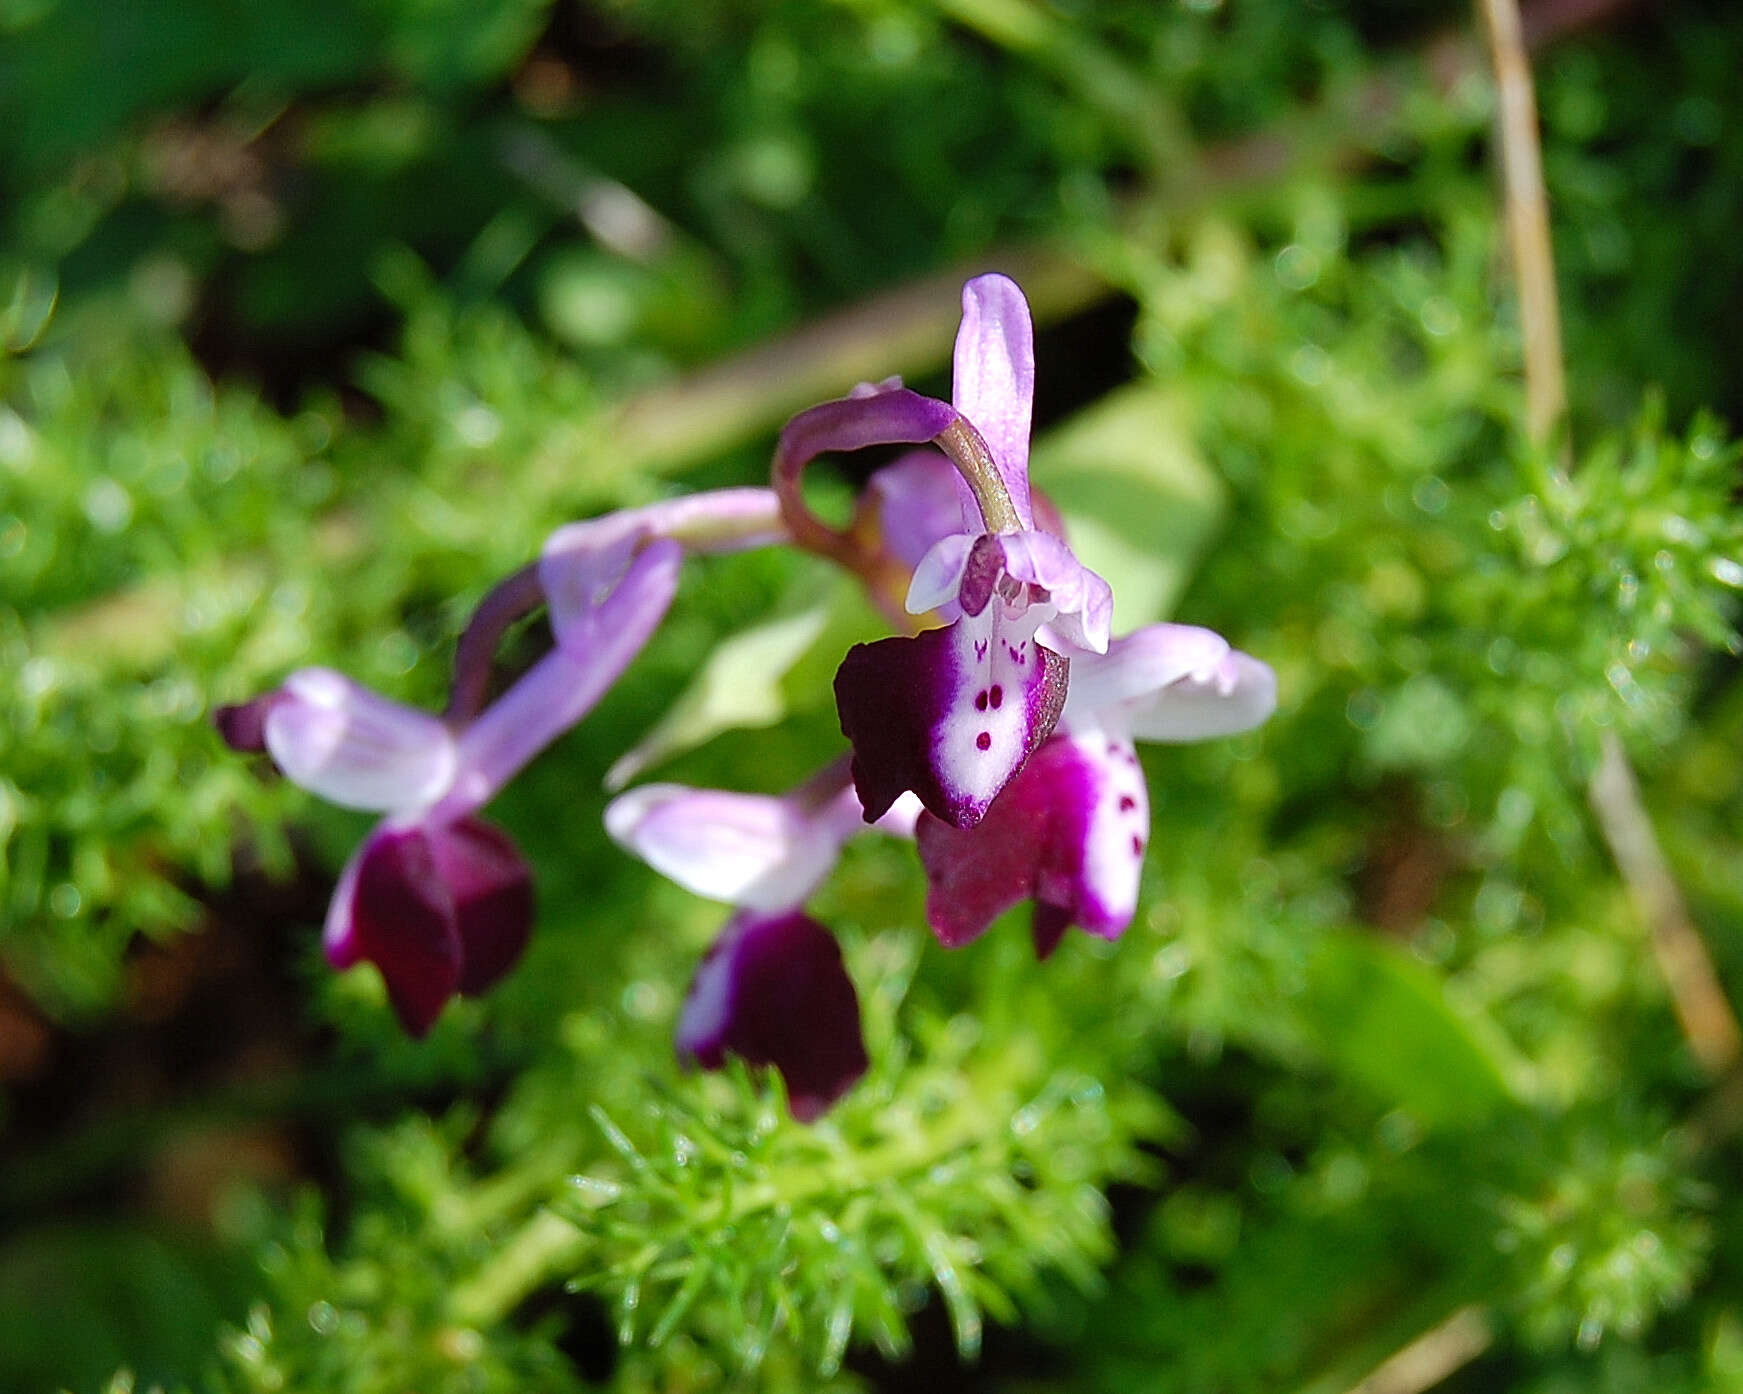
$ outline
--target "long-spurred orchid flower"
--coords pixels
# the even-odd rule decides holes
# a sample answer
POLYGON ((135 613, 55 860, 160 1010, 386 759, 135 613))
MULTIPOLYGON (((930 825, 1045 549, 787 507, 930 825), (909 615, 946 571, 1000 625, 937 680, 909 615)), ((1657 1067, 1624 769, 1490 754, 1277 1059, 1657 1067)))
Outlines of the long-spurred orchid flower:
POLYGON ((516 773, 592 708, 652 635, 674 596, 683 549, 718 550, 759 544, 785 535, 771 490, 743 489, 693 496, 572 525, 551 536, 538 562, 514 574, 484 598, 458 644, 452 700, 443 718, 384 699, 328 668, 303 669, 262 698, 217 712, 220 733, 234 748, 266 751, 288 778, 334 803, 385 815, 342 871, 325 923, 324 944, 329 961, 340 970, 366 960, 381 970, 394 1011, 409 1032, 422 1036, 455 992, 474 996, 492 985, 516 963, 530 933, 534 907, 531 871, 507 834, 474 816, 516 773), (494 701, 483 704, 496 645, 507 626, 542 603, 547 609, 556 645, 494 701))
POLYGON ((1043 625, 1085 653, 1106 650, 1112 599, 1105 581, 1081 565, 1058 535, 1036 528, 1026 469, 1034 372, 1032 327, 1026 302, 1014 282, 991 274, 970 281, 963 291, 963 317, 955 348, 953 403, 946 404, 887 383, 808 410, 788 423, 777 447, 774 478, 789 525, 800 544, 856 565, 865 554, 857 536, 831 531, 805 509, 797 484, 805 465, 819 454, 893 443, 936 443, 956 467, 959 527, 934 540, 913 570, 905 606, 914 615, 936 614, 943 627, 853 647, 838 671, 835 688, 842 728, 853 746, 852 775, 868 821, 879 819, 903 793, 912 791, 932 814, 957 827, 972 827, 1055 727, 1064 704, 1069 677, 1066 658, 1035 637, 1043 625))
MULTIPOLYGON (((869 830, 843 759, 788 795, 766 796, 656 783, 632 789, 607 807, 607 832, 624 848, 691 892, 738 907, 700 965, 682 1007, 676 1037, 681 1058, 718 1070, 729 1053, 781 1072, 794 1117, 810 1123, 853 1086, 867 1066, 857 997, 832 934, 801 908, 833 868, 846 841, 869 830)), ((876 826, 894 835, 910 837, 921 807, 911 796, 899 802, 876 826)))
POLYGON ((533 894, 530 870, 507 834, 474 816, 525 764, 590 710, 654 631, 675 593, 681 550, 675 542, 656 541, 641 549, 613 547, 614 557, 542 564, 557 644, 494 702, 469 719, 447 720, 385 699, 328 668, 305 668, 253 703, 219 712, 220 730, 235 747, 264 749, 288 778, 333 803, 384 815, 342 871, 325 922, 323 941, 328 960, 338 969, 372 961, 383 975, 391 1004, 408 1033, 423 1036, 455 992, 476 995, 491 986, 517 961, 532 928, 533 894))
POLYGON ((1190 742, 1245 731, 1263 722, 1276 707, 1276 677, 1265 663, 1237 651, 1209 629, 1158 623, 1113 641, 1103 655, 1073 654, 1071 688, 1057 733, 1039 748, 974 829, 961 829, 923 813, 915 832, 929 884, 927 918, 942 944, 955 947, 978 937, 1000 913, 1024 900, 1034 901, 1033 934, 1038 955, 1047 957, 1073 922, 1098 937, 1117 939, 1133 919, 1149 828, 1148 794, 1133 741, 1190 742))

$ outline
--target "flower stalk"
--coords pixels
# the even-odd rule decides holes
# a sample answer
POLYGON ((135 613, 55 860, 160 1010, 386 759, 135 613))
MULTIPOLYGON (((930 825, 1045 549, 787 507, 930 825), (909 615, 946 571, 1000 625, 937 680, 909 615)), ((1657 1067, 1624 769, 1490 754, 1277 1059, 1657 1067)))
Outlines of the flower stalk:
POLYGON ((488 592, 471 616, 456 645, 453 686, 443 719, 457 728, 468 723, 483 710, 494 658, 507 629, 539 608, 545 601, 537 563, 530 563, 512 573, 488 592))

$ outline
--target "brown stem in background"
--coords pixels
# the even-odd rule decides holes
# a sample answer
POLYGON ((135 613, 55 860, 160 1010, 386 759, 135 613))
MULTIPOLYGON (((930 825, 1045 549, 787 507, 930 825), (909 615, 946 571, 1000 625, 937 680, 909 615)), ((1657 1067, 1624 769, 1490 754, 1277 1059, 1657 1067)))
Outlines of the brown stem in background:
POLYGON ((1643 805, 1638 784, 1619 740, 1611 733, 1605 737, 1601 761, 1588 788, 1589 800, 1638 914, 1650 933, 1654 954, 1671 995, 1673 1006, 1693 1054, 1712 1075, 1719 1076, 1735 1067, 1743 1056, 1743 1035, 1700 935, 1693 922, 1643 805))
MULTIPOLYGON (((1558 306, 1532 80, 1516 0, 1480 0, 1496 74, 1507 227, 1519 297, 1524 353, 1528 437, 1541 447, 1564 422, 1566 398, 1558 306)), ((1743 1036, 1704 943, 1692 921, 1646 812, 1637 780, 1617 735, 1607 732, 1599 765, 1588 786, 1588 798, 1632 901, 1649 931, 1651 947, 1692 1053, 1716 1077, 1734 1068, 1743 1054, 1743 1036)), ((1564 439, 1564 462, 1571 457, 1564 439)))
POLYGON ((620 470, 646 466, 666 472, 766 432, 800 409, 842 395, 859 382, 883 380, 895 371, 908 377, 947 364, 958 317, 961 286, 972 274, 999 269, 1023 286, 1037 324, 1048 324, 1083 310, 1112 294, 1108 282, 1063 248, 1032 246, 1007 248, 890 290, 683 378, 647 390, 623 403, 610 424, 614 461, 620 470))
POLYGON ((1502 173, 1505 187, 1505 219, 1517 286, 1525 365, 1527 434, 1535 444, 1548 440, 1563 422, 1567 404, 1558 301, 1534 90, 1517 0, 1480 0, 1496 83, 1502 173))
POLYGON ((1350 1390, 1348 1394, 1423 1394, 1487 1351, 1494 1340, 1493 1324, 1480 1306, 1472 1305, 1461 1308, 1390 1356, 1350 1390))

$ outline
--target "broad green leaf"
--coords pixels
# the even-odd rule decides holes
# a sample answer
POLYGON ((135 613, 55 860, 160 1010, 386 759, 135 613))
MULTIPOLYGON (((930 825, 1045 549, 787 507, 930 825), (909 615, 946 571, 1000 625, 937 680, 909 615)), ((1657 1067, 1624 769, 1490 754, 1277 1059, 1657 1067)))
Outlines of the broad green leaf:
POLYGON ((667 713, 632 749, 614 763, 607 775, 608 787, 618 789, 651 766, 702 743, 727 729, 772 727, 787 711, 779 680, 805 653, 827 626, 827 603, 745 629, 719 645, 667 713))
POLYGON ((609 769, 607 786, 617 790, 651 767, 701 745, 727 730, 770 728, 792 712, 813 708, 830 698, 832 675, 849 645, 884 633, 888 629, 872 610, 856 583, 842 576, 826 582, 823 597, 805 608, 742 630, 717 646, 691 683, 654 727, 609 769))
POLYGON ((0 1390, 92 1389, 123 1364, 139 1376, 139 1389, 199 1368, 207 1356, 207 1342, 221 1321, 237 1319, 247 1281, 246 1266, 197 1237, 113 1221, 42 1225, 15 1235, 0 1250, 0 1390))
POLYGON ((1076 554, 1114 588, 1116 632, 1124 632, 1168 615, 1201 556, 1221 526, 1226 506, 1225 487, 1197 453, 1179 399, 1151 382, 1118 389, 1036 441, 1031 479, 1061 507, 1076 554))
POLYGON ((1504 1043, 1453 1006, 1434 972, 1388 943, 1358 934, 1332 934, 1316 948, 1309 970, 1307 1014, 1335 1071, 1387 1104, 1404 1110, 1425 1126, 1462 1126, 1479 1122, 1512 1099, 1504 1043))

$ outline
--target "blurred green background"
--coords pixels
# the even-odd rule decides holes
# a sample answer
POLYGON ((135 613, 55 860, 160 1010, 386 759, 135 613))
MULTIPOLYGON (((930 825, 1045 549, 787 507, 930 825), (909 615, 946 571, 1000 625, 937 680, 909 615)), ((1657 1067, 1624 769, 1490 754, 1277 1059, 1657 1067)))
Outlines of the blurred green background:
POLYGON ((1627 750, 1644 793, 1621 811, 1653 829, 1723 989, 1743 985, 1743 689, 1732 627, 1743 569, 1734 423, 1743 409, 1743 19, 1728 0, 1536 0, 1523 6, 1538 86, 1572 404, 1564 442, 1524 440, 1517 308, 1501 225, 1491 86, 1474 13, 1431 0, 328 0, 291 8, 216 0, 0 0, 0 1390, 619 1390, 1701 1391, 1743 1388, 1743 1088, 1722 1037, 1683 1031, 1649 924, 1621 879, 1588 791, 1607 740, 1627 750), (776 791, 840 750, 827 675, 876 619, 821 562, 771 551, 693 564, 667 626, 608 700, 495 806, 540 873, 541 921, 527 963, 485 1001, 454 1005, 425 1043, 400 1038, 370 970, 333 977, 315 943, 331 878, 364 827, 220 748, 208 714, 316 661, 433 707, 469 606, 564 520, 689 489, 759 480, 786 414, 892 372, 941 393, 962 278, 995 267, 1023 282, 1039 317, 1036 478, 1063 503, 1080 554, 1116 584, 1119 629, 1165 616, 1213 626, 1280 672, 1278 717, 1239 740, 1145 751, 1156 813, 1139 921, 1116 947, 1075 936, 1042 968, 1019 915, 952 955, 929 943, 911 848, 857 846, 818 901, 862 988, 874 1069, 818 1129, 795 1127, 761 1080, 680 1073, 669 1034, 693 962, 724 916, 627 861, 600 833, 604 772, 682 701, 647 756, 660 777, 776 791))

